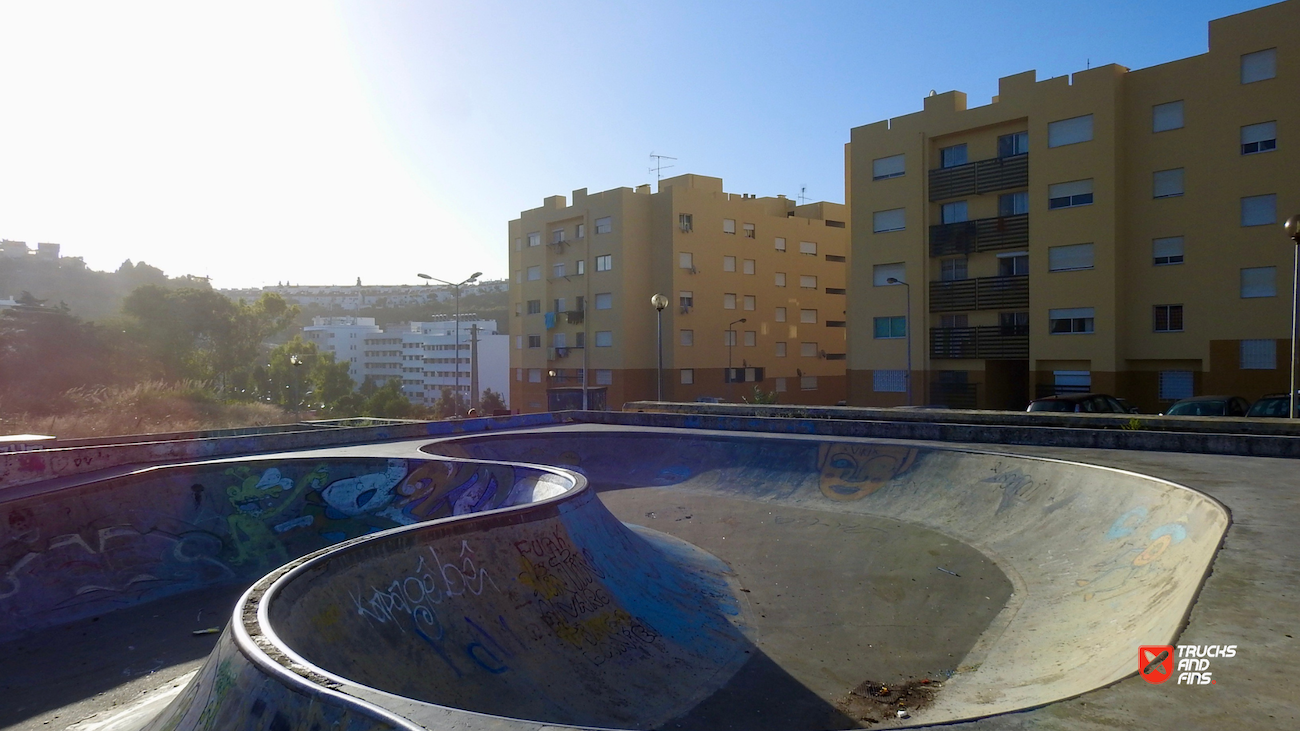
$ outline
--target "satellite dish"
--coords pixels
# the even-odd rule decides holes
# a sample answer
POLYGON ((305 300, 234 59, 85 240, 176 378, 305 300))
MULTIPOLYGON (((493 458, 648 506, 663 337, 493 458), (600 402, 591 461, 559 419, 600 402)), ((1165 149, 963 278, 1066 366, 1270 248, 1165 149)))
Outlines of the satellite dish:
POLYGON ((928 96, 932 97, 937 95, 937 91, 933 89, 931 91, 930 89, 928 96))

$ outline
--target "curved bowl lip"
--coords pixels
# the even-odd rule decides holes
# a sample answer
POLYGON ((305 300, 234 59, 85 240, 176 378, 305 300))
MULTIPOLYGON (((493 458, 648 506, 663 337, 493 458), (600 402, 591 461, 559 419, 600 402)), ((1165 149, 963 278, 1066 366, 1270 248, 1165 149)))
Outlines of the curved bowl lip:
POLYGON ((242 595, 235 607, 232 622, 236 644, 247 657, 290 689, 309 694, 320 693, 345 705, 377 716, 401 729, 422 730, 426 728, 383 707, 339 690, 343 687, 364 688, 366 693, 394 698, 404 703, 449 712, 514 722, 555 727, 592 729, 596 731, 625 731, 567 724, 549 724, 508 716, 500 716, 423 701, 372 687, 324 669, 298 654, 276 633, 269 616, 269 608, 284 587, 306 572, 345 553, 364 549, 367 545, 400 535, 449 524, 467 527, 505 515, 571 502, 595 494, 585 476, 569 470, 537 464, 422 454, 408 459, 430 462, 452 462, 479 465, 495 465, 527 469, 561 478, 570 483, 563 493, 541 500, 464 515, 446 517, 383 530, 329 546, 289 562, 262 577, 242 595), (251 603, 256 609, 251 618, 247 609, 251 603), (285 660, 273 658, 268 647, 285 660), (256 627, 257 638, 248 630, 256 627))
MULTIPOLYGON (((308 694, 318 694, 379 717, 403 730, 421 731, 427 728, 373 703, 335 689, 339 687, 363 688, 367 694, 391 698, 406 704, 443 712, 550 729, 583 729, 591 731, 630 731, 622 728, 555 723, 491 714, 415 699, 374 688, 324 670, 297 654, 275 633, 269 622, 269 602, 290 580, 338 554, 389 537, 449 523, 466 525, 502 515, 575 500, 583 495, 595 496, 595 491, 584 474, 577 471, 534 463, 476 459, 439 454, 432 450, 439 444, 505 439, 512 436, 557 437, 592 434, 615 437, 661 436, 711 430, 694 428, 641 426, 628 431, 526 429, 505 433, 455 435, 426 441, 416 448, 419 455, 405 459, 499 465, 548 473, 572 480, 574 485, 562 494, 539 501, 460 516, 452 516, 376 532, 324 548, 283 565, 260 579, 241 597, 234 610, 235 638, 244 654, 291 689, 308 694), (277 662, 262 645, 269 645, 288 662, 277 662), (247 617, 248 602, 256 601, 256 619, 247 617), (247 630, 248 625, 256 626, 262 642, 258 642, 247 630), (264 586, 261 596, 253 597, 264 586)), ((747 432, 698 434, 694 437, 723 441, 778 440, 821 442, 843 440, 867 443, 906 444, 936 451, 1019 459, 1079 467, 1138 478, 1192 493, 1220 509, 1225 517, 1224 535, 1232 527, 1232 512, 1225 503, 1197 489, 1167 479, 1127 469, 1074 460, 957 446, 934 441, 808 434, 747 432)), ((1083 693, 1012 711, 966 716, 941 722, 945 725, 1026 710, 1078 697, 1083 693)), ((1212 569, 1212 562, 1205 567, 1193 596, 1199 595, 1212 569)), ((1179 627, 1185 627, 1195 602, 1186 607, 1179 627)), ((1021 445, 1007 444, 1013 449, 1021 445)))

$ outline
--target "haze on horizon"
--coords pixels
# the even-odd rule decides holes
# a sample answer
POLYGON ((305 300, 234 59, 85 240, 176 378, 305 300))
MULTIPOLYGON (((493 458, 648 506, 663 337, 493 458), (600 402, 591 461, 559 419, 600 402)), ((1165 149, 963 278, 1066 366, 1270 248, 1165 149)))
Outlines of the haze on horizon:
POLYGON ((1040 80, 1111 62, 1137 69, 1205 52, 1208 20, 1268 4, 1246 1, 985 5, 964 3, 830 2, 802 9, 771 1, 698 3, 675 0, 634 5, 592 2, 298 2, 220 4, 12 2, 0 3, 0 98, 5 102, 0 149, 0 238, 62 244, 64 256, 82 256, 93 269, 115 270, 123 260, 146 261, 170 274, 208 276, 220 288, 275 284, 418 283, 417 270, 454 281, 480 269, 488 279, 507 277, 506 223, 547 196, 652 182, 650 151, 679 158, 665 176, 688 172, 723 177, 727 191, 796 197, 804 184, 810 199, 843 202, 843 148, 851 127, 917 111, 929 89, 966 91, 972 106, 988 103, 1000 77, 1036 68, 1040 80))

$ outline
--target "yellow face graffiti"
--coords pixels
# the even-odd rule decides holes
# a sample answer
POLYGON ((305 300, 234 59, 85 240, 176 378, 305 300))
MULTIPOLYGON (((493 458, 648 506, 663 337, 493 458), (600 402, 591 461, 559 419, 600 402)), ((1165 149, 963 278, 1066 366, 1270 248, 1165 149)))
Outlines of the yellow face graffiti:
POLYGON ((917 449, 907 447, 865 444, 834 443, 821 445, 819 450, 820 490, 827 498, 838 501, 859 500, 875 492, 911 467, 917 457, 917 449))

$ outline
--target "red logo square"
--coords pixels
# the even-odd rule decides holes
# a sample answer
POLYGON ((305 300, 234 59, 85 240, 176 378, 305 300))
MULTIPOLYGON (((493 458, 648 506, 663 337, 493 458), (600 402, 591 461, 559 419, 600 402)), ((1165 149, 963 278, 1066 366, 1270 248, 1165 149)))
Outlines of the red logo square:
POLYGON ((1139 646, 1139 675, 1148 682, 1155 684, 1163 683, 1171 677, 1174 669, 1174 647, 1170 645, 1163 646, 1139 646))

